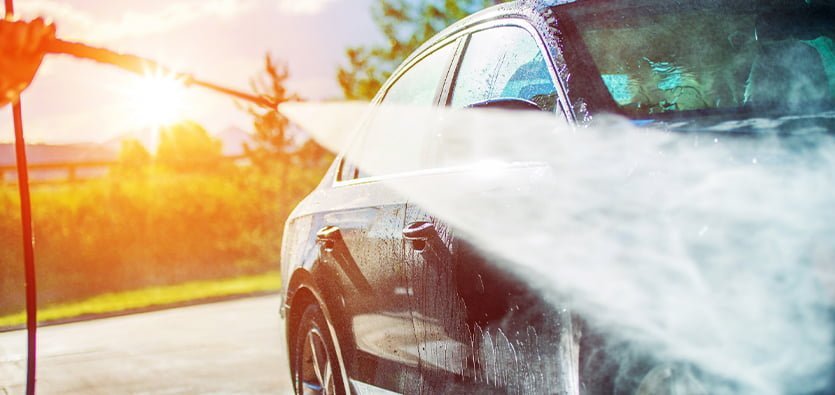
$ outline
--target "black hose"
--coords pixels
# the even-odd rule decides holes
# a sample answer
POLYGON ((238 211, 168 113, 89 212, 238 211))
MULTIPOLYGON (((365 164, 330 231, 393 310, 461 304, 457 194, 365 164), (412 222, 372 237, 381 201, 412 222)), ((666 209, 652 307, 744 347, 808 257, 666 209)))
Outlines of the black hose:
POLYGON ((28 171, 22 120, 22 108, 19 101, 13 105, 16 157, 21 210, 21 222, 23 233, 23 244, 25 275, 26 308, 27 316, 27 338, 28 342, 27 353, 27 372, 26 391, 27 395, 35 395, 35 387, 37 350, 36 346, 37 338, 37 299, 36 276, 34 257, 34 237, 31 210, 28 171))
MULTIPOLYGON (((27 322, 27 366, 26 395, 35 395, 37 349, 36 345, 37 341, 37 294, 34 257, 34 238, 31 211, 31 205, 28 174, 28 168, 23 130, 21 99, 19 98, 13 105, 14 130, 15 134, 16 165, 18 176, 18 186, 20 197, 21 223, 23 234, 23 246, 25 273, 25 283, 27 322)), ((8 19, 13 16, 14 12, 13 0, 5 0, 5 15, 8 19)))

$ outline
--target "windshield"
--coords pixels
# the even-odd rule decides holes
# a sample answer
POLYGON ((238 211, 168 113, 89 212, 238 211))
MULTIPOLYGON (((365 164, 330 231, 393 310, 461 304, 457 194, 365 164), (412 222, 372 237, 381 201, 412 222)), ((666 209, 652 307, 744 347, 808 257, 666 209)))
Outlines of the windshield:
POLYGON ((634 118, 651 118, 692 113, 720 113, 770 109, 785 113, 832 110, 835 91, 835 20, 832 7, 819 5, 807 1, 773 2, 762 2, 710 1, 707 5, 662 3, 656 4, 645 1, 600 5, 596 2, 578 4, 566 8, 581 41, 575 36, 573 46, 583 64, 596 66, 595 76, 600 78, 614 101, 623 112, 634 118))

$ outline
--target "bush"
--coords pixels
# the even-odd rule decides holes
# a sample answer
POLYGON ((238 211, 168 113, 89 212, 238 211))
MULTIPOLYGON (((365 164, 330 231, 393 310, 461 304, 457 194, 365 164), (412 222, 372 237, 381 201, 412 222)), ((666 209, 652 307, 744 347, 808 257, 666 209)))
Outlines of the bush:
POLYGON ((160 130, 160 142, 157 150, 156 159, 158 164, 169 169, 181 172, 209 172, 218 170, 218 165, 222 163, 222 142, 214 138, 200 125, 192 121, 184 121, 170 126, 165 127, 160 130))
MULTIPOLYGON (((286 165, 276 162, 269 173, 250 167, 223 166, 215 172, 176 172, 167 167, 148 167, 137 172, 115 171, 107 178, 74 185, 46 186, 33 188, 33 212, 36 241, 35 247, 40 306, 68 302, 101 294, 200 280, 208 280, 263 273, 278 270, 281 235, 285 219, 297 202, 318 183, 324 168, 288 168, 286 182, 273 175, 285 173, 281 168, 286 165)), ((16 186, 0 186, 0 281, 0 315, 20 311, 23 307, 23 271, 20 230, 19 203, 16 186)))

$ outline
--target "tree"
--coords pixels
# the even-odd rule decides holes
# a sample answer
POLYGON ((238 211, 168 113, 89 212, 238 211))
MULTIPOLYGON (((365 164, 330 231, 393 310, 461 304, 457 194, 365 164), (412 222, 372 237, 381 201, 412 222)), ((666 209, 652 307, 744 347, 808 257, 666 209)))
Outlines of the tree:
POLYGON ((472 13, 492 5, 505 2, 505 0, 378 0, 372 7, 373 18, 386 39, 386 44, 370 47, 355 47, 347 49, 346 54, 348 63, 347 67, 340 67, 337 78, 346 98, 352 100, 370 100, 398 65, 419 46, 444 28, 472 13))
POLYGON ((325 166, 333 160, 333 157, 330 152, 315 141, 311 139, 308 139, 294 153, 295 161, 297 165, 307 167, 309 168, 325 166))
MULTIPOLYGON (((293 147, 293 139, 288 132, 290 124, 289 120, 275 108, 266 109, 258 106, 251 106, 246 109, 253 118, 254 135, 255 145, 244 145, 248 156, 258 167, 265 168, 271 163, 277 160, 286 162, 289 154, 293 147)), ((265 56, 265 67, 261 74, 252 80, 251 85, 256 94, 268 98, 277 105, 287 102, 301 100, 297 94, 287 92, 286 82, 289 77, 289 71, 286 63, 276 63, 268 52, 265 56)))
MULTIPOLYGON (((264 171, 278 171, 278 179, 286 187, 290 170, 298 171, 300 167, 325 169, 331 158, 327 151, 314 141, 290 132, 290 121, 276 108, 267 108, 256 106, 251 106, 246 109, 253 118, 253 125, 255 132, 253 145, 244 145, 247 155, 256 167, 264 171)), ((287 90, 286 83, 289 77, 289 72, 286 64, 277 62, 267 53, 262 72, 252 80, 251 84, 256 94, 267 98, 278 106, 287 102, 301 101, 300 96, 287 90)))
POLYGON ((214 171, 223 163, 222 142, 214 138, 200 125, 192 121, 184 121, 160 129, 160 142, 157 149, 156 159, 159 165, 177 171, 185 172, 192 171, 214 171))
POLYGON ((136 139, 124 139, 121 143, 118 159, 119 165, 122 169, 135 171, 145 167, 151 163, 152 157, 146 148, 136 139))

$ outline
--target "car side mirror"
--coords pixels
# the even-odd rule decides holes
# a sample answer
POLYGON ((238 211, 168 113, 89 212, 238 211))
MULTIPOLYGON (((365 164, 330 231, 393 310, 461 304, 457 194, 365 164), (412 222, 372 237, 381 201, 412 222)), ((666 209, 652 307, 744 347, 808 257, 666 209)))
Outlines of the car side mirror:
POLYGON ((495 99, 491 99, 469 105, 465 108, 484 109, 520 110, 542 111, 542 109, 535 103, 531 101, 517 98, 497 98, 495 99))

